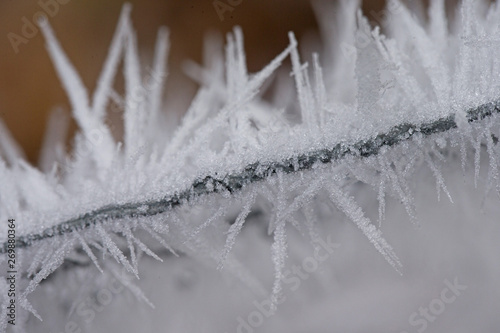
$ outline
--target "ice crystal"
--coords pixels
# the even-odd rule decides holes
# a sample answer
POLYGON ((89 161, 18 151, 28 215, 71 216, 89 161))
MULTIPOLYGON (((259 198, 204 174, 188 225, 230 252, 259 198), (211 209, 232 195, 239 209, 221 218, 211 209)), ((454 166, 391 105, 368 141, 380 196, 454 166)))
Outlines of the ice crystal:
MULTIPOLYGON (((346 235, 346 241, 357 239, 343 223, 344 217, 353 222, 373 247, 369 251, 359 242, 348 244, 368 253, 376 249, 397 273, 406 272, 404 244, 390 228, 403 228, 405 220, 420 226, 416 178, 423 172, 434 179, 438 201, 442 190, 451 202, 465 202, 447 183, 446 165, 461 164, 463 175, 473 160, 475 186, 480 186, 481 156, 488 156, 485 200, 492 189, 500 194, 498 132, 500 97, 499 37, 500 7, 497 3, 486 8, 486 1, 464 0, 454 21, 448 23, 443 0, 431 1, 428 21, 421 20, 399 1, 392 1, 399 13, 390 16, 384 29, 373 27, 358 9, 358 1, 340 0, 337 27, 331 24, 332 10, 328 4, 318 5, 325 48, 310 64, 301 60, 295 35, 289 33, 289 46, 258 73, 247 72, 242 29, 236 28, 228 35, 224 51, 215 37, 207 44, 204 67, 189 63, 185 70, 202 85, 176 131, 167 134, 164 127, 163 90, 169 46, 166 27, 159 30, 149 81, 139 60, 136 35, 130 20, 131 7, 125 4, 95 91, 89 93, 48 23, 40 21, 47 48, 71 104, 71 112, 79 127, 71 154, 63 150, 67 121, 60 110, 51 118, 39 169, 28 164, 0 120, 0 220, 16 217, 21 280, 19 303, 26 312, 19 317, 27 320, 29 311, 41 320, 42 316, 30 300, 42 281, 56 274, 77 253, 86 255, 92 268, 117 279, 137 297, 152 306, 142 289, 118 271, 110 257, 138 279, 141 275, 142 254, 174 266, 167 256, 188 256, 212 267, 224 268, 219 274, 238 280, 257 295, 268 295, 271 313, 275 311, 283 298, 289 278, 289 247, 300 254, 297 234, 311 241, 316 252, 320 252, 326 230, 346 235), (111 99, 123 106, 124 136, 115 141, 105 120, 111 99), (122 59, 125 82, 124 97, 114 91, 114 81, 122 59), (290 56, 292 84, 282 83, 282 63, 290 56), (262 97, 265 82, 276 85, 274 104, 262 97), (378 228, 367 199, 373 189, 372 201, 378 201, 378 228), (406 212, 395 225, 391 210, 398 203, 406 212), (264 271, 271 271, 272 284, 264 271), (264 259, 263 249, 270 249, 264 259)), ((0 332, 6 332, 6 284, 0 279, 0 332)), ((6 259, 7 225, 0 223, 1 263, 6 259)), ((340 264, 348 273, 354 265, 348 256, 340 264)), ((488 250, 487 245, 478 243, 477 249, 488 250)))

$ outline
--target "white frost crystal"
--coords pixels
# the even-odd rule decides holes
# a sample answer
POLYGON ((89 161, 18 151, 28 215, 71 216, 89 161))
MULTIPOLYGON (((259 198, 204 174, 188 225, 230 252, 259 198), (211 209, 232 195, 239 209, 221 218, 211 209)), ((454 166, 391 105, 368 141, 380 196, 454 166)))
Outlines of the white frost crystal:
MULTIPOLYGON (((288 47, 258 73, 247 72, 242 31, 238 28, 228 35, 224 53, 213 39, 207 46, 204 67, 189 63, 186 71, 202 85, 177 129, 171 134, 163 127, 168 118, 162 104, 168 49, 168 30, 160 28, 150 73, 145 72, 139 60, 136 35, 129 18, 131 7, 125 4, 95 92, 88 92, 47 22, 40 22, 50 56, 70 100, 72 113, 80 129, 75 138, 72 152, 63 152, 67 120, 60 111, 51 119, 39 169, 30 165, 0 120, 0 221, 17 220, 17 331, 58 332, 70 328, 98 332, 120 331, 217 332, 227 331, 292 332, 424 332, 491 332, 499 330, 500 268, 499 181, 500 45, 500 4, 477 0, 464 0, 452 21, 445 16, 444 0, 430 0, 429 15, 417 15, 397 0, 390 1, 386 26, 373 28, 359 10, 358 1, 340 0, 336 8, 328 3, 318 4, 324 49, 310 64, 301 61, 295 36, 290 32, 288 47), (105 118, 111 100, 123 106, 124 136, 117 143, 105 118), (114 81, 122 58, 125 83, 124 97, 114 91, 114 81), (261 97, 266 81, 277 86, 273 104, 261 97), (291 57, 291 83, 280 77, 286 58, 291 57), (141 304, 129 307, 131 295, 156 308, 155 312, 141 304)), ((2 269, 0 283, 0 332, 9 331, 6 313, 8 286, 2 269)), ((7 223, 0 223, 0 265, 6 264, 7 223)))

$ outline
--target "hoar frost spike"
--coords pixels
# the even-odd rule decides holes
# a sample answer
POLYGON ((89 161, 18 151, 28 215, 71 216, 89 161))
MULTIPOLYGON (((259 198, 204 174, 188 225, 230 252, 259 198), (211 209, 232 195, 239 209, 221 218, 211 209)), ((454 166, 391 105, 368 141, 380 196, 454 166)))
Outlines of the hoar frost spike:
MULTIPOLYGON (((31 314, 41 320, 45 309, 37 307, 36 292, 44 284, 51 288, 51 279, 93 269, 98 274, 110 274, 138 298, 153 306, 142 290, 125 273, 139 280, 144 256, 164 262, 155 265, 173 265, 168 256, 191 257, 220 269, 217 274, 227 273, 256 294, 269 297, 271 312, 276 310, 286 290, 287 269, 294 251, 299 252, 298 235, 312 242, 317 252, 326 229, 341 233, 344 220, 371 243, 370 251, 376 250, 400 274, 406 273, 404 256, 398 256, 401 244, 394 245, 393 224, 389 223, 393 199, 400 204, 412 228, 420 225, 414 178, 424 169, 431 174, 438 197, 444 192, 452 205, 461 200, 447 181, 446 166, 459 161, 465 175, 470 158, 476 185, 481 185, 481 152, 488 154, 486 191, 500 191, 499 179, 500 47, 500 5, 486 6, 486 1, 464 0, 454 22, 447 22, 443 0, 431 0, 428 21, 421 21, 397 0, 398 15, 389 16, 385 29, 373 28, 358 9, 358 1, 340 0, 339 28, 330 26, 332 11, 319 5, 325 50, 312 56, 312 65, 302 61, 294 33, 289 33, 289 45, 258 73, 248 73, 242 30, 238 28, 228 35, 225 50, 217 49, 216 38, 207 48, 205 69, 191 63, 187 68, 190 75, 200 82, 200 89, 174 133, 165 132, 166 115, 162 104, 169 44, 167 28, 159 29, 148 86, 139 56, 136 34, 130 19, 131 6, 125 4, 94 92, 90 95, 47 21, 40 22, 48 52, 68 97, 79 131, 74 138, 72 154, 63 152, 67 121, 56 113, 50 124, 56 130, 47 137, 40 169, 30 165, 0 120, 0 220, 15 216, 19 224, 16 236, 20 275, 18 301, 27 323, 31 314), (124 136, 116 141, 106 120, 110 100, 119 101, 123 107, 124 136), (270 102, 262 96, 266 81, 276 85, 277 96, 296 96, 292 103, 285 101, 270 102), (114 91, 114 82, 123 59, 124 97, 114 91), (247 263, 260 255, 262 267, 270 267, 271 280, 247 263), (374 215, 363 198, 371 190, 378 204, 374 215), (88 259, 65 266, 75 255, 88 259), (138 88, 145 93, 139 102, 134 95, 138 88), (290 58, 291 70, 281 63, 290 58), (281 78, 294 81, 288 87, 281 78), (264 249, 270 256, 262 259, 264 249)), ((0 263, 4 263, 9 250, 6 224, 0 224, 0 263)), ((7 301, 4 282, 0 282, 0 302, 3 310, 7 301)), ((6 332, 6 316, 1 311, 0 332, 6 332)), ((61 299, 67 296, 61 289, 61 299)))

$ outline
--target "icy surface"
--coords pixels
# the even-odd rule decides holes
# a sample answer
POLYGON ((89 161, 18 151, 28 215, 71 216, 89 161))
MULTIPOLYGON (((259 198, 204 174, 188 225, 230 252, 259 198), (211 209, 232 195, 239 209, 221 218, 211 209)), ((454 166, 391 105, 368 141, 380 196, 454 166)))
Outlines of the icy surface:
MULTIPOLYGON (((142 257, 151 257, 173 267, 195 258, 203 267, 219 267, 221 274, 255 296, 268 297, 271 312, 278 310, 287 290, 291 260, 301 260, 308 246, 318 251, 328 232, 347 248, 339 258, 325 263, 328 277, 313 277, 330 297, 314 304, 308 324, 319 329, 313 318, 332 307, 340 330, 356 331, 340 324, 352 300, 344 289, 369 278, 353 262, 361 262, 367 270, 376 271, 374 283, 383 285, 369 299, 383 298, 391 280, 403 296, 392 304, 413 297, 411 276, 436 283, 418 260, 425 258, 430 266, 442 264, 429 251, 440 252, 439 238, 455 260, 465 250, 460 241, 468 243, 478 257, 456 265, 464 278, 471 278, 464 263, 476 263, 488 283, 498 282, 498 266, 490 254, 498 252, 498 226, 476 206, 479 195, 483 209, 491 208, 492 196, 500 193, 499 167, 500 55, 500 5, 471 0, 464 0, 453 20, 446 17, 443 0, 431 1, 427 22, 397 0, 392 1, 385 27, 373 27, 358 9, 358 1, 341 0, 336 14, 330 4, 318 5, 324 49, 311 63, 303 63, 294 34, 289 33, 289 46, 258 73, 247 72, 243 33, 238 27, 227 38, 224 49, 215 37, 207 42, 204 66, 190 63, 185 70, 202 85, 176 130, 171 134, 164 129, 163 86, 167 77, 168 29, 160 28, 150 72, 146 72, 139 60, 136 35, 130 19, 131 6, 125 5, 94 93, 88 92, 48 23, 40 22, 47 48, 71 103, 71 112, 80 129, 74 139, 72 152, 63 151, 68 119, 59 109, 50 120, 39 169, 30 165, 0 120, 0 220, 17 219, 17 236, 44 235, 43 240, 28 241, 19 250, 21 279, 19 303, 25 311, 19 318, 52 316, 39 300, 51 290, 51 276, 60 281, 65 274, 81 281, 90 269, 121 282, 132 295, 153 306, 140 284, 142 257), (105 118, 111 100, 122 103, 124 135, 116 142, 105 118), (433 217, 423 204, 430 206, 426 186, 432 187, 434 198, 448 213, 432 227, 419 216, 433 217), (425 237, 418 233, 419 244, 412 240, 405 228, 417 233, 423 229, 435 233, 425 254, 425 237), (429 133, 430 124, 452 118, 454 126, 438 133, 429 133), (113 90, 117 71, 124 70, 125 96, 113 90), (265 83, 277 86, 273 102, 262 98, 265 83), (79 231, 61 233, 57 226, 74 219, 79 231), (474 214, 459 216, 453 208, 470 202, 474 214), (283 61, 292 60, 287 84, 282 82, 283 61), (326 154, 337 146, 349 153, 333 159, 326 154), (88 260, 71 272, 60 265, 88 260), (464 224, 448 235, 452 217, 464 224), (456 187, 469 177, 475 186, 467 183, 465 195, 456 187), (95 211, 101 212, 88 226, 84 224, 95 211), (177 200, 175 209, 167 205, 165 199, 177 200), (369 144, 387 140, 375 150, 369 144), (377 250, 388 263, 378 262, 377 250), (304 167, 312 155, 316 162, 304 167), (46 288, 37 288, 47 278, 46 288)), ((58 302, 78 302, 74 285, 54 296, 58 302)), ((5 311, 6 289, 3 276, 0 283, 0 303, 5 311)), ((271 318, 269 328, 288 331, 285 324, 271 318)), ((0 244, 7 240, 7 223, 0 223, 0 244)), ((364 326, 359 330, 385 331, 376 324, 364 326)), ((6 331, 5 312, 1 312, 0 332, 6 331)), ((167 325, 174 330, 184 331, 181 324, 173 321, 167 325)), ((284 304, 285 311, 294 312, 296 301, 284 304)), ((288 322, 298 330, 304 324, 298 319, 288 322)), ((167 300, 161 305, 176 312, 167 300)), ((305 290, 314 292, 312 281, 305 290)), ((361 293, 368 285, 360 282, 361 293)))

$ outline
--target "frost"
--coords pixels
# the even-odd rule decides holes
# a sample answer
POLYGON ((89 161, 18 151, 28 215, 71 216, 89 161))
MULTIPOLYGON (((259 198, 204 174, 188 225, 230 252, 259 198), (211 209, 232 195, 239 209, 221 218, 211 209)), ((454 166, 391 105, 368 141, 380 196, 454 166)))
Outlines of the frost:
POLYGON ((146 253, 148 255, 157 260, 161 262, 163 262, 163 260, 156 254, 150 249, 142 242, 137 238, 128 230, 129 236, 134 243, 139 247, 139 249, 146 253))
POLYGON ((334 183, 329 186, 331 199, 334 204, 356 224, 359 229, 361 229, 364 234, 379 252, 383 255, 386 260, 399 274, 402 264, 394 252, 392 248, 382 236, 381 231, 376 229, 369 219, 365 217, 361 208, 356 204, 352 198, 346 196, 334 183))
POLYGON ((439 202, 440 198, 440 193, 441 189, 445 192, 451 202, 453 203, 453 201, 451 195, 448 190, 444 182, 444 180, 440 170, 439 169, 432 160, 432 158, 428 155, 430 154, 425 154, 425 159, 429 167, 432 171, 436 179, 437 197, 439 202))
POLYGON ((52 173, 58 164, 64 163, 64 153, 65 141, 67 134, 69 123, 68 117, 61 108, 57 108, 51 113, 47 127, 41 150, 40 168, 44 173, 48 174, 52 173))
POLYGON ((30 281, 28 285, 25 289, 20 296, 20 302, 21 306, 32 313, 36 317, 40 320, 43 320, 40 316, 27 300, 27 295, 33 292, 40 282, 45 279, 60 266, 63 262, 67 254, 71 249, 73 245, 73 240, 67 240, 62 244, 60 245, 58 249, 51 254, 50 258, 47 258, 43 264, 40 270, 30 281))
POLYGON ((10 132, 8 130, 2 120, 0 120, 0 156, 6 160, 9 164, 14 165, 20 160, 24 158, 22 151, 20 148, 11 136, 10 132))
POLYGON ((495 137, 490 128, 493 124, 489 121, 485 127, 485 132, 484 136, 486 140, 486 144, 489 161, 488 184, 486 190, 486 196, 493 187, 496 191, 500 196, 500 182, 498 172, 498 148, 497 148, 493 138, 495 137))
POLYGON ((30 266, 27 269, 28 278, 34 276, 36 272, 41 265, 44 265, 47 260, 52 256, 53 248, 51 249, 49 244, 45 243, 40 246, 37 250, 34 256, 32 257, 30 266))
POLYGON ((147 304, 152 308, 155 308, 154 304, 146 297, 141 289, 131 282, 129 278, 124 274, 120 272, 115 268, 111 270, 111 271, 114 277, 117 279, 125 286, 139 299, 143 301, 147 304))
POLYGON ((166 243, 166 241, 159 236, 156 232, 150 229, 150 227, 145 224, 143 224, 142 223, 141 228, 147 232, 157 241, 164 247, 176 256, 178 256, 174 249, 166 243))
POLYGON ((390 179, 392 186, 394 190, 400 197, 407 212, 411 218, 413 223, 416 223, 415 206, 414 208, 413 200, 405 180, 402 176, 401 173, 396 170, 396 166, 392 167, 384 156, 381 155, 379 160, 381 164, 383 172, 388 179, 390 179))
POLYGON ((252 206, 255 202, 256 197, 256 193, 252 192, 247 198, 245 198, 246 203, 244 205, 242 210, 235 220, 234 224, 232 224, 227 233, 228 234, 224 248, 223 252, 222 252, 218 269, 222 269, 225 260, 227 256, 234 244, 237 236, 240 232, 242 228, 246 218, 250 212, 252 206))
MULTIPOLYGON (((394 204, 408 215, 400 218, 401 229, 407 219, 417 226, 419 176, 422 171, 435 183, 438 201, 442 190, 452 203, 462 197, 454 193, 444 168, 460 162, 464 176, 472 166, 475 186, 482 186, 482 154, 487 153, 486 196, 493 188, 500 194, 498 137, 500 72, 499 57, 499 4, 488 7, 481 1, 465 0, 460 7, 456 18, 447 19, 443 0, 431 1, 427 22, 397 0, 398 13, 388 16, 384 28, 372 27, 359 9, 359 1, 342 0, 337 4, 316 3, 325 51, 313 55, 311 63, 303 62, 294 33, 289 33, 289 45, 256 74, 248 72, 242 29, 237 27, 226 36, 226 43, 213 34, 206 40, 203 65, 188 63, 185 72, 201 85, 186 113, 175 129, 162 99, 167 74, 168 30, 163 27, 158 32, 149 74, 140 61, 137 36, 130 19, 131 6, 125 4, 94 92, 88 91, 47 21, 40 24, 51 59, 70 101, 71 112, 79 127, 70 152, 64 150, 68 121, 63 111, 57 109, 49 121, 39 169, 29 164, 0 120, 0 220, 17 217, 21 275, 21 302, 27 322, 30 312, 40 319, 42 312, 31 303, 36 288, 67 261, 76 265, 70 270, 77 278, 81 271, 96 269, 101 275, 110 271, 139 299, 152 306, 144 291, 117 271, 115 261, 136 277, 140 277, 140 263, 150 257, 167 266, 188 256, 212 268, 225 268, 215 273, 234 279, 258 295, 266 295, 274 312, 285 292, 284 281, 289 256, 304 253, 299 242, 305 238, 318 251, 326 229, 338 233, 339 240, 348 233, 341 224, 344 214, 396 271, 401 272, 404 263, 393 248, 404 248, 391 229, 382 236, 382 228, 396 228, 390 217, 394 204), (124 137, 115 139, 105 121, 112 103, 118 104, 123 113, 124 137), (121 96, 114 84, 118 72, 123 70, 126 91, 121 96), (87 255, 89 268, 70 259, 87 255)), ((0 262, 5 259, 7 226, 0 223, 0 262)), ((59 302, 67 302, 76 291, 61 292, 59 302)), ((5 305, 4 284, 0 282, 0 302, 5 305)), ((0 332, 7 330, 2 318, 0 332)))
POLYGON ((124 265, 124 266, 128 271, 133 273, 137 278, 139 278, 137 269, 131 265, 123 253, 101 225, 97 225, 96 230, 99 235, 102 239, 103 244, 106 249, 110 251, 111 255, 115 258, 116 261, 124 265))
MULTIPOLYGON (((225 211, 224 207, 220 207, 215 213, 202 224, 196 228, 185 242, 186 243, 190 241, 194 238, 202 231, 210 225, 215 221, 224 215, 225 215, 225 211)), ((243 221, 241 223, 242 225, 244 221, 243 217, 243 221)), ((248 210, 247 215, 249 212, 248 210)), ((251 202, 250 205, 252 204, 251 202)))
POLYGON ((377 199, 379 203, 379 210, 378 208, 379 216, 379 228, 381 228, 382 222, 384 220, 385 216, 386 203, 385 198, 385 177, 381 175, 380 179, 381 178, 379 185, 378 195, 377 199))
POLYGON ((100 272, 103 273, 103 271, 98 262, 98 260, 88 245, 85 241, 82 236, 77 233, 76 232, 76 236, 79 240, 81 244, 83 249, 85 252, 89 257, 100 272))

